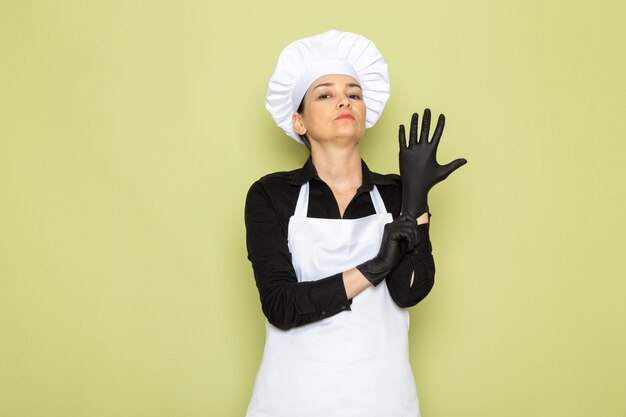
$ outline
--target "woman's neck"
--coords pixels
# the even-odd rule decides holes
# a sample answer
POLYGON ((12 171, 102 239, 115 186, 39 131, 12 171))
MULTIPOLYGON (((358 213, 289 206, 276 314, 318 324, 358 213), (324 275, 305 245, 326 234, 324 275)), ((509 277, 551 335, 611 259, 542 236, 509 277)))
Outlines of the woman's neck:
POLYGON ((357 145, 352 147, 338 148, 333 148, 317 147, 313 148, 311 153, 312 161, 320 178, 333 189, 342 191, 353 188, 358 188, 362 182, 362 170, 360 153, 357 145))

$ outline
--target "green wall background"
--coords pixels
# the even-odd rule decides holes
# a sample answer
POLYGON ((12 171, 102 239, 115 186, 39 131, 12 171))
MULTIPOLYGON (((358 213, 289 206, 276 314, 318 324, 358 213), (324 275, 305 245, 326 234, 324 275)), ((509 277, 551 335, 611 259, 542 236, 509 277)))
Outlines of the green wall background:
POLYGON ((448 116, 439 162, 465 156, 470 162, 431 192, 432 234, 437 271, 435 288, 426 300, 411 310, 411 355, 424 417, 626 416, 625 189, 626 115, 626 7, 621 0, 440 1, 219 3, 203 1, 1 1, 0 2, 0 415, 4 417, 105 417, 244 416, 264 344, 264 321, 246 252, 242 205, 249 186, 264 173, 300 167, 307 155, 304 149, 280 132, 264 108, 264 92, 280 50, 293 40, 332 28, 360 33, 374 40, 389 62, 393 90, 384 115, 363 141, 363 157, 374 171, 397 172, 396 127, 425 107, 448 116))

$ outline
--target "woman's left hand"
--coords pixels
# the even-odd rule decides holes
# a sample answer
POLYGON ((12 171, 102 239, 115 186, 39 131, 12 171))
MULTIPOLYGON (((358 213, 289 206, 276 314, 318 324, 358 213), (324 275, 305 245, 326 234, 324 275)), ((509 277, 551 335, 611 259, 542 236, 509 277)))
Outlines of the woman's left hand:
POLYGON ((414 113, 412 117, 408 147, 406 142, 404 125, 399 126, 399 160, 402 185, 402 213, 416 218, 428 211, 427 194, 434 185, 448 177, 451 173, 468 162, 463 158, 457 159, 445 165, 439 165, 436 159, 436 153, 445 123, 444 114, 440 114, 431 142, 428 141, 431 114, 429 109, 425 109, 423 116, 421 131, 419 142, 417 136, 418 114, 414 113))

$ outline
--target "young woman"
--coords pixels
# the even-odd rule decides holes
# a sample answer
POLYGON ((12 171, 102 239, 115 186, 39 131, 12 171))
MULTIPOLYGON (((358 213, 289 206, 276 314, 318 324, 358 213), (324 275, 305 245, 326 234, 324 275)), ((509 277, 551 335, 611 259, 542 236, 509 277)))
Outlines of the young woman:
POLYGON ((248 250, 267 323, 265 349, 246 416, 251 417, 349 417, 419 417, 419 404, 408 354, 409 307, 421 301, 433 286, 435 269, 429 238, 428 189, 466 162, 462 158, 442 167, 435 161, 435 151, 444 125, 441 115, 432 142, 428 142, 430 112, 424 111, 421 136, 417 139, 417 114, 413 116, 408 146, 400 126, 400 176, 372 173, 360 157, 359 143, 365 132, 379 118, 390 92, 386 63, 372 42, 354 33, 331 31, 291 43, 281 54, 267 91, 267 108, 285 133, 310 148, 310 157, 301 169, 270 174, 253 183, 247 196, 245 214, 248 250))

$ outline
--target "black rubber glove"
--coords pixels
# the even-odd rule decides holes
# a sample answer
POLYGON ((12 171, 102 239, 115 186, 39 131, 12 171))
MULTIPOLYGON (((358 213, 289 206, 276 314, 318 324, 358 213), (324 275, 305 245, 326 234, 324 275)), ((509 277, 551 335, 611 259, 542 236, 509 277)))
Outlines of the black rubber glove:
POLYGON ((407 252, 411 251, 416 247, 419 238, 417 225, 415 219, 405 215, 401 215, 392 222, 385 225, 381 246, 378 255, 372 259, 356 267, 370 282, 374 286, 378 285, 399 263, 407 252))
POLYGON ((417 135, 418 114, 414 113, 412 117, 408 147, 406 143, 404 125, 399 126, 399 143, 400 147, 399 156, 400 173, 402 184, 402 213, 415 219, 424 213, 428 212, 427 194, 434 185, 448 177, 450 173, 467 163, 466 159, 460 158, 442 166, 436 162, 436 153, 445 123, 444 115, 440 114, 431 142, 428 142, 431 115, 429 109, 424 110, 419 143, 417 135))

